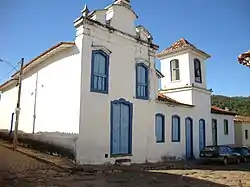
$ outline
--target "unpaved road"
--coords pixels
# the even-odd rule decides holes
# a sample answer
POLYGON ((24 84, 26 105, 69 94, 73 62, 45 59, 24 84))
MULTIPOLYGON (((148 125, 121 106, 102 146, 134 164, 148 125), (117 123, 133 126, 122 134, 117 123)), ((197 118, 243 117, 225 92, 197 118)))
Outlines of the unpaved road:
POLYGON ((116 187, 125 186, 138 187, 136 186, 145 187, 153 186, 156 187, 204 187, 208 186, 215 187, 236 186, 245 187, 250 187, 250 165, 228 166, 201 166, 188 170, 165 170, 154 172, 129 172, 115 173, 107 175, 86 175, 72 174, 61 170, 55 167, 36 160, 29 157, 18 152, 15 152, 7 148, 0 146, 0 187, 10 187, 14 186, 23 187, 43 187, 47 186, 52 187, 60 186, 62 187, 66 186, 73 187, 116 187))

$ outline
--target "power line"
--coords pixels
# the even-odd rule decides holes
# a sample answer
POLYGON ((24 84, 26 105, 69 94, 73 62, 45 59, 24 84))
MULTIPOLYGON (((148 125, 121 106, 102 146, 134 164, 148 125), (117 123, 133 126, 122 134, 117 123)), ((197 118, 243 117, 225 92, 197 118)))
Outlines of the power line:
MULTIPOLYGON (((13 71, 14 70, 18 71, 16 70, 18 69, 16 69, 19 64, 19 62, 15 67, 13 66, 11 70, 11 71, 8 72, 4 77, 0 78, 0 82, 6 78, 8 78, 8 77, 13 71)), ((1 60, 1 59, 0 58, 0 60, 1 60)))
MULTIPOLYGON (((15 68, 11 62, 4 60, 1 58, 0 57, 0 62, 4 62, 11 66, 11 67, 17 71, 19 71, 16 69, 17 65, 15 68)), ((17 63, 17 64, 18 65, 20 62, 17 63)))

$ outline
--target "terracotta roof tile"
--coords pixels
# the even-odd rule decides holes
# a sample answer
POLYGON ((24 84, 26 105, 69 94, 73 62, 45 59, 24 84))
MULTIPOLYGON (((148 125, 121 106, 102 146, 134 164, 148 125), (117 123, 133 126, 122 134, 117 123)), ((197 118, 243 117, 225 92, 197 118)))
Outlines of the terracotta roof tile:
POLYGON ((194 107, 194 105, 191 105, 183 103, 180 102, 171 98, 160 93, 158 93, 158 97, 157 100, 164 102, 175 104, 179 105, 183 105, 187 106, 194 107))
POLYGON ((234 112, 223 109, 220 108, 215 106, 211 106, 211 113, 219 114, 230 115, 234 115, 232 116, 238 115, 234 112))
POLYGON ((175 52, 185 48, 191 48, 196 50, 208 57, 209 59, 210 55, 209 55, 203 51, 198 49, 199 48, 194 47, 196 46, 190 43, 190 42, 183 38, 181 38, 181 39, 172 44, 171 46, 165 49, 157 54, 156 53, 156 57, 160 57, 165 54, 172 53, 170 52, 175 52))
POLYGON ((244 116, 236 115, 234 121, 239 122, 250 122, 250 116, 244 116))
POLYGON ((238 56, 238 59, 239 63, 244 65, 250 68, 250 50, 247 52, 243 53, 238 56))

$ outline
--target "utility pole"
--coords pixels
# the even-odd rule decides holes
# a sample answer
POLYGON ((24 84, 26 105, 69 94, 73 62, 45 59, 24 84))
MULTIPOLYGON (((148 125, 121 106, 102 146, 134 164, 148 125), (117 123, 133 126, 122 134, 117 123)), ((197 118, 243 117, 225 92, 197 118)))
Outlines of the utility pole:
POLYGON ((22 58, 21 61, 21 67, 19 72, 18 87, 18 96, 16 108, 15 113, 16 113, 15 128, 14 132, 13 145, 13 149, 16 150, 18 137, 18 132, 19 116, 21 108, 20 107, 21 96, 22 82, 23 66, 24 62, 24 58, 22 58))
POLYGON ((35 129, 36 115, 36 110, 37 96, 38 81, 38 71, 36 74, 36 78, 35 93, 34 103, 33 118, 33 128, 32 132, 34 135, 35 129))

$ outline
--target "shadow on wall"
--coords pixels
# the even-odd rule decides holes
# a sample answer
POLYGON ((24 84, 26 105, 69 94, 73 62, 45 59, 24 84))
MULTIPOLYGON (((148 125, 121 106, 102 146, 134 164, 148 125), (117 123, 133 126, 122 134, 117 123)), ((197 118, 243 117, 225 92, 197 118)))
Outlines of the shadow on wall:
MULTIPOLYGON (((19 131, 18 134, 18 144, 24 147, 27 147, 47 154, 61 156, 70 160, 75 161, 75 146, 78 135, 74 134, 66 134, 62 133, 64 135, 60 135, 61 133, 56 133, 57 136, 55 136, 55 133, 50 133, 30 134, 24 133, 19 131)), ((13 133, 10 134, 7 130, 0 130, 0 140, 2 140, 12 142, 13 138, 13 133)))

